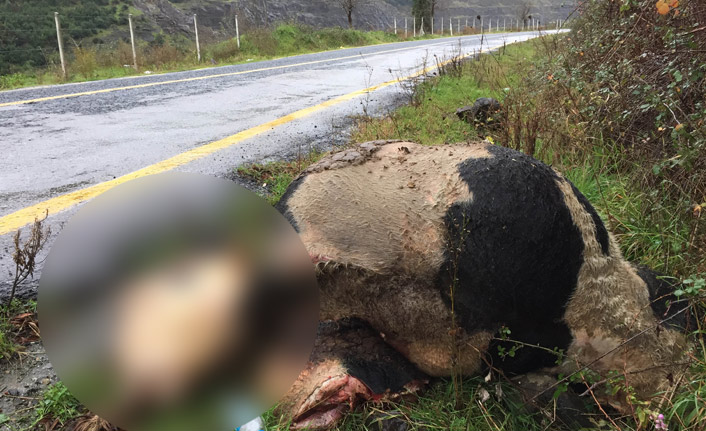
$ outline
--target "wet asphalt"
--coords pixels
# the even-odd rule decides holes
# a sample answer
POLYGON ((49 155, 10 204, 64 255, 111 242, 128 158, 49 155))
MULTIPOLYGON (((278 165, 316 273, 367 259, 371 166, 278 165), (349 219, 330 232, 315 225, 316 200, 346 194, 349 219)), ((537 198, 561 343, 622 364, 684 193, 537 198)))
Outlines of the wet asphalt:
MULTIPOLYGON (((480 50, 479 35, 350 48, 265 61, 164 74, 153 74, 83 83, 38 87, 0 92, 0 145, 3 155, 0 159, 0 217, 63 194, 116 178, 189 150, 349 93, 412 74, 434 61, 480 50), (2 104, 58 96, 57 99, 10 105, 2 104), (110 91, 83 95, 75 93, 110 91)), ((177 170, 226 177, 240 164, 295 157, 313 148, 326 149, 346 142, 354 117, 360 115, 382 115, 409 100, 404 84, 396 84, 359 96, 282 125, 203 158, 180 166, 177 170)), ((14 272, 12 234, 0 235, 0 298, 7 295, 14 272)), ((535 37, 537 32, 493 34, 484 38, 483 50, 535 37)), ((55 235, 78 208, 73 207, 49 217, 48 224, 55 235)), ((35 296, 41 263, 33 279, 19 290, 20 297, 35 296)), ((51 248, 51 238, 42 256, 51 248)))

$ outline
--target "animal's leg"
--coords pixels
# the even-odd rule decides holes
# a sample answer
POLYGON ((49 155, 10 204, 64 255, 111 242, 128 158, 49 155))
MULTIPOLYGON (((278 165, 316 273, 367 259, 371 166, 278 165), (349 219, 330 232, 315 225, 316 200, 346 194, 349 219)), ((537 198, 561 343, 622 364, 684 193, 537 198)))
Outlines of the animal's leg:
POLYGON ((406 393, 414 392, 426 382, 426 376, 412 365, 399 353, 386 344, 379 335, 364 322, 357 319, 342 319, 344 320, 321 322, 315 347, 312 353, 308 367, 303 371, 278 408, 280 414, 291 419, 291 429, 319 430, 331 428, 345 413, 364 401, 380 401, 397 397, 406 393))

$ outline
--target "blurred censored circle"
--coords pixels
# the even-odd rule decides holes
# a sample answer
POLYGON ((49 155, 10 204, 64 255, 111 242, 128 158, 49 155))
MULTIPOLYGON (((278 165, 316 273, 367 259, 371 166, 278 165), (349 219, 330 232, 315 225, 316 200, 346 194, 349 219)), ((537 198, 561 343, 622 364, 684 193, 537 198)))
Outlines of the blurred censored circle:
POLYGON ((313 266, 304 245, 286 219, 264 200, 229 181, 195 174, 167 173, 134 180, 106 192, 81 208, 59 235, 48 256, 39 286, 38 310, 43 342, 59 378, 84 405, 96 414, 127 431, 178 430, 228 431, 253 419, 275 404, 287 391, 306 364, 314 342, 318 317, 318 293, 313 266))

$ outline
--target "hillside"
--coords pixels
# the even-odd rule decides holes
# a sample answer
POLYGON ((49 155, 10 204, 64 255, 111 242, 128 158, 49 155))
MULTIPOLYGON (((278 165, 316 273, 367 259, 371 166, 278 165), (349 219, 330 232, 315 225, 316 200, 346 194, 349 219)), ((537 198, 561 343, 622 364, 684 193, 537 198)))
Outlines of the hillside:
MULTIPOLYGON (((160 43, 166 38, 185 43, 193 39, 193 15, 198 14, 200 41, 207 43, 232 38, 235 33, 234 17, 238 13, 241 33, 285 21, 320 27, 347 26, 346 15, 336 0, 89 0, 5 0, 0 2, 0 75, 48 64, 56 64, 58 60, 53 13, 59 11, 66 45, 70 47, 107 44, 129 40, 127 21, 128 14, 133 13, 136 35, 139 43, 160 43)), ((573 0, 501 0, 490 2, 479 0, 440 0, 435 12, 438 18, 461 18, 479 15, 492 19, 517 18, 520 4, 531 4, 530 10, 545 22, 552 22, 559 18, 566 18, 573 9, 573 0)), ((353 14, 354 27, 364 30, 390 30, 396 17, 401 29, 404 17, 411 17, 412 0, 366 0, 353 14)))

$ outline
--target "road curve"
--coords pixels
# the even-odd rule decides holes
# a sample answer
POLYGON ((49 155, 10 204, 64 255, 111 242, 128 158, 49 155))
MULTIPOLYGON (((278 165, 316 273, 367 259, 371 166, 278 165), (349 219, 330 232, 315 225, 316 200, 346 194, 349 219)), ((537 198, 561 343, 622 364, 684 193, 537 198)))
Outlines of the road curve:
MULTIPOLYGON (((417 76, 424 67, 459 54, 468 56, 481 49, 481 37, 475 35, 351 48, 266 61, 172 73, 23 89, 0 92, 0 139, 4 155, 0 163, 0 299, 8 292, 12 270, 12 233, 49 209, 49 223, 55 235, 82 202, 120 183, 136 177, 173 169, 223 176, 242 163, 289 156, 313 147, 324 148, 345 141, 350 118, 362 114, 378 115, 400 104, 406 97, 397 80, 417 76)), ((538 36, 536 32, 485 35, 482 48, 486 50, 538 36)), ((22 294, 32 296, 35 286, 30 282, 22 294)))

